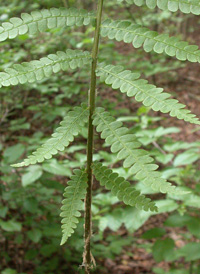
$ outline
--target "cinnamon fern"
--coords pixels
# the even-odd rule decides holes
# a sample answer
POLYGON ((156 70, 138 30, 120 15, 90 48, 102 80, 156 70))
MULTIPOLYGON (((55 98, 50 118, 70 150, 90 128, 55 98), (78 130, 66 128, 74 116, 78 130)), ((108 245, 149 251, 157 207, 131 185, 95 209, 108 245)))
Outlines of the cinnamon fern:
MULTIPOLYGON (((123 167, 128 169, 133 179, 140 182, 158 192, 169 194, 180 194, 176 187, 164 179, 149 152, 142 148, 141 144, 133 133, 119 121, 113 117, 101 107, 96 108, 95 100, 97 93, 97 77, 99 76, 102 81, 130 97, 134 96, 135 100, 156 111, 167 113, 171 116, 198 125, 200 124, 199 119, 175 99, 170 98, 170 94, 163 92, 163 89, 151 84, 146 79, 140 79, 140 74, 129 71, 118 65, 104 64, 98 64, 98 56, 100 36, 132 44, 134 48, 143 48, 145 52, 153 51, 159 54, 166 54, 179 60, 200 63, 200 51, 198 45, 193 45, 164 33, 160 34, 147 28, 125 20, 118 21, 107 19, 102 22, 103 0, 98 0, 98 7, 96 11, 89 11, 72 8, 54 8, 34 11, 29 14, 23 13, 20 18, 14 17, 0 25, 0 41, 11 39, 23 34, 34 35, 58 28, 88 26, 90 23, 95 30, 93 46, 90 52, 79 50, 68 49, 64 52, 59 51, 37 60, 12 65, 0 73, 0 87, 36 82, 49 77, 54 73, 78 68, 87 65, 90 69, 90 85, 88 95, 88 103, 73 108, 67 115, 49 139, 22 162, 12 166, 21 167, 42 162, 51 158, 67 147, 81 131, 88 120, 87 165, 84 170, 74 170, 74 174, 65 189, 63 204, 61 208, 62 226, 63 235, 61 243, 63 245, 74 232, 83 208, 83 199, 85 199, 85 243, 83 261, 85 273, 90 274, 92 257, 90 248, 91 244, 92 226, 91 206, 93 173, 101 185, 126 204, 147 211, 158 211, 155 202, 143 195, 137 190, 124 178, 113 172, 112 168, 105 167, 105 163, 93 162, 94 146, 94 128, 111 148, 111 152, 116 154, 118 160, 123 162, 123 167)), ((200 14, 200 5, 198 0, 125 0, 128 4, 145 5, 150 8, 158 7, 163 10, 175 11, 179 10, 186 13, 200 14)), ((90 28, 88 33, 94 30, 90 28)))
POLYGON ((50 10, 45 9, 38 11, 34 11, 30 14, 26 13, 22 13, 20 18, 11 18, 8 22, 4 22, 0 28, 0 41, 3 41, 7 39, 15 39, 18 35, 22 35, 27 33, 31 35, 36 34, 60 27, 89 25, 95 18, 94 12, 87 12, 86 10, 73 8, 68 9, 60 8, 61 9, 55 8, 48 9, 50 10))
POLYGON ((123 41, 126 43, 132 43, 134 48, 138 48, 142 47, 147 52, 153 51, 159 54, 164 53, 170 56, 175 56, 179 60, 183 61, 187 60, 191 62, 200 62, 200 51, 197 45, 189 45, 189 43, 184 41, 180 41, 180 39, 176 37, 171 37, 167 34, 160 34, 147 28, 133 23, 129 21, 119 21, 121 20, 115 21, 110 19, 106 19, 102 24, 102 28, 101 35, 110 39, 115 39, 118 41, 123 41))
POLYGON ((173 117, 177 117, 178 119, 182 119, 188 122, 200 125, 200 122, 198 118, 188 110, 184 109, 185 105, 179 103, 178 100, 169 98, 171 95, 167 93, 163 92, 163 88, 158 88, 154 85, 148 83, 148 81, 143 79, 139 79, 140 74, 136 73, 132 73, 132 72, 128 70, 124 70, 122 66, 107 65, 103 64, 99 64, 97 71, 97 76, 100 76, 102 81, 103 81, 107 84, 112 85, 112 89, 120 89, 121 93, 126 93, 128 97, 134 96, 137 102, 141 102, 146 106, 151 108, 155 111, 160 111, 163 113, 169 113, 173 117))
POLYGON ((117 153, 117 158, 120 160, 124 160, 123 164, 124 168, 129 168, 130 173, 134 174, 136 179, 142 181, 146 186, 150 186, 153 190, 164 193, 174 193, 175 189, 175 186, 173 186, 161 177, 161 173, 155 170, 159 167, 153 163, 153 159, 148 152, 141 148, 141 144, 138 142, 137 138, 134 134, 130 134, 128 128, 124 127, 123 126, 122 122, 118 121, 102 108, 97 108, 94 115, 94 119, 93 123, 96 127, 97 132, 101 132, 101 138, 105 139, 106 144, 111 145, 111 153, 117 153))
POLYGON ((157 211, 157 208, 154 201, 153 203, 150 198, 146 198, 145 196, 140 194, 140 192, 130 185, 131 184, 122 177, 118 176, 118 174, 113 172, 112 170, 104 166, 99 162, 94 162, 92 166, 94 175, 101 185, 106 187, 106 189, 110 190, 113 195, 117 196, 118 199, 123 201, 126 205, 134 206, 139 209, 142 209, 146 211, 150 210, 151 211, 157 211))
POLYGON ((56 155, 59 151, 63 151, 65 147, 66 147, 74 140, 74 136, 78 135, 82 129, 83 125, 87 122, 89 112, 86 104, 82 104, 82 106, 80 107, 74 107, 74 109, 68 113, 64 120, 60 123, 60 127, 56 129, 55 133, 53 133, 51 138, 49 139, 26 159, 22 162, 21 163, 12 165, 14 167, 20 167, 43 162, 46 159, 50 159, 54 155, 56 155))
POLYGON ((91 62, 91 56, 89 52, 85 52, 78 50, 72 50, 68 49, 65 53, 60 51, 55 54, 51 54, 46 57, 44 57, 39 60, 34 60, 29 62, 25 62, 21 64, 15 64, 10 68, 6 68, 4 72, 0 72, 0 87, 5 86, 15 85, 35 82, 41 80, 45 78, 49 78, 52 74, 61 71, 65 71, 69 69, 75 69, 91 62))
POLYGON ((82 216, 81 215, 80 210, 83 210, 83 200, 85 196, 86 192, 87 184, 87 175, 84 171, 76 169, 72 172, 74 173, 71 177, 71 181, 68 181, 68 185, 65 189, 63 195, 65 199, 62 202, 63 206, 62 204, 61 211, 63 212, 59 215, 62 217, 62 222, 61 220, 62 225, 62 229, 63 237, 62 235, 61 245, 63 245, 72 234, 73 234, 78 222, 79 222, 78 217, 82 216))
POLYGON ((200 13, 200 4, 199 0, 118 0, 118 2, 122 2, 124 1, 128 3, 129 4, 134 4, 138 6, 146 5, 148 8, 153 9, 157 6, 159 8, 163 10, 168 10, 172 12, 175 12, 179 10, 184 13, 189 14, 187 13, 192 13, 196 15, 199 15, 200 13))

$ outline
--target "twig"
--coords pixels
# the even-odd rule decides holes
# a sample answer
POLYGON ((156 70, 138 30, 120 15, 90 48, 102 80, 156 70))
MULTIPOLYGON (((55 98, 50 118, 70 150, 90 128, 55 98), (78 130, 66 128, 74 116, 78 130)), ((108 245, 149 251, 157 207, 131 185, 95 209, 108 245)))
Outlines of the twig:
POLYGON ((69 2, 68 0, 62 0, 65 7, 68 8, 70 7, 69 2))

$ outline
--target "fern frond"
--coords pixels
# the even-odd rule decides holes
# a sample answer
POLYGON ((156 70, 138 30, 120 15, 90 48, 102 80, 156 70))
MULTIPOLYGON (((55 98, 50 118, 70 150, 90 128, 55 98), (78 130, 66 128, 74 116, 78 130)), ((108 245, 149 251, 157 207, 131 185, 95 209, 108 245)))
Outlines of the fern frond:
POLYGON ((74 233, 74 230, 77 226, 78 221, 79 223, 78 217, 82 216, 81 215, 80 210, 84 209, 83 208, 83 203, 82 199, 84 199, 86 193, 87 185, 87 175, 84 171, 80 170, 74 170, 74 175, 72 175, 71 179, 68 183, 68 186, 66 187, 63 195, 65 198, 62 202, 63 206, 61 208, 62 212, 60 215, 62 218, 62 227, 61 225, 63 236, 62 235, 61 245, 62 245, 66 242, 69 237, 74 233))
POLYGON ((102 23, 101 31, 101 35, 110 39, 115 39, 118 41, 123 41, 126 43, 132 43, 133 47, 138 48, 142 46, 146 52, 154 51, 159 54, 164 52, 170 56, 174 56, 178 59, 183 61, 187 60, 191 62, 200 62, 200 51, 197 45, 189 45, 188 42, 181 41, 176 37, 171 37, 167 34, 158 34, 157 32, 149 30, 148 28, 140 26, 141 25, 134 24, 128 21, 115 21, 108 19, 102 23))
POLYGON ((153 190, 164 193, 174 193, 176 190, 175 186, 173 186, 161 177, 161 173, 155 170, 159 167, 157 165, 152 163, 153 162, 153 158, 149 156, 148 152, 140 148, 142 144, 137 141, 137 137, 133 134, 130 134, 128 128, 122 126, 122 122, 116 120, 107 112, 102 108, 97 108, 95 112, 94 119, 93 123, 96 128, 97 132, 101 132, 101 138, 105 139, 106 143, 111 146, 111 152, 116 153, 119 160, 125 159, 123 163, 124 168, 129 168, 130 173, 135 174, 135 178, 140 181, 141 181, 147 186, 151 187, 153 190))
POLYGON ((34 11, 30 14, 24 13, 21 14, 21 18, 16 18, 18 17, 11 18, 8 22, 4 22, 0 28, 0 41, 3 41, 7 39, 13 39, 19 35, 22 35, 27 33, 31 34, 35 34, 59 27, 72 26, 79 26, 86 25, 90 24, 91 20, 95 19, 95 14, 82 9, 70 8, 69 9, 59 8, 61 9, 55 8, 48 9, 50 10, 45 9, 38 11, 34 11))
POLYGON ((75 69, 91 62, 91 56, 89 52, 84 52, 80 50, 73 50, 69 49, 65 52, 60 51, 55 54, 51 54, 46 57, 44 57, 39 60, 34 60, 29 62, 25 62, 21 64, 16 64, 11 68, 6 68, 4 72, 0 72, 0 87, 20 84, 36 82, 50 76, 54 73, 61 71, 65 71, 70 68, 75 69))
POLYGON ((113 173, 112 170, 104 166, 99 162, 94 162, 92 166, 93 171, 94 175, 101 185, 106 187, 106 189, 110 190, 113 195, 117 196, 118 199, 122 201, 127 205, 134 206, 138 209, 142 209, 146 211, 150 210, 151 211, 157 211, 157 208, 154 202, 152 202, 150 198, 146 198, 145 196, 140 194, 140 192, 130 185, 131 184, 122 177, 119 177, 117 173, 113 173))
MULTIPOLYGON (((199 0, 125 0, 128 4, 134 4, 138 6, 142 6, 142 5, 146 4, 148 8, 153 9, 157 6, 159 8, 162 10, 168 10, 172 12, 175 12, 179 10, 182 12, 187 14, 190 13, 197 15, 199 15, 200 13, 200 4, 199 0)), ((118 2, 123 2, 124 0, 118 0, 118 2)))
POLYGON ((160 111, 163 113, 169 113, 173 117, 177 117, 178 119, 182 119, 188 122, 200 125, 200 122, 198 118, 188 110, 184 109, 185 105, 181 104, 175 99, 168 99, 171 95, 167 93, 164 93, 162 88, 157 88, 155 85, 149 84, 147 80, 142 79, 138 79, 141 75, 137 73, 133 73, 128 70, 124 70, 122 66, 107 65, 103 64, 99 64, 97 71, 97 76, 100 76, 101 80, 107 84, 112 85, 112 89, 120 89, 121 93, 126 93, 128 97, 135 96, 136 101, 141 102, 146 106, 151 108, 155 111, 160 111))
POLYGON ((88 108, 86 104, 82 104, 81 107, 74 107, 74 109, 67 114, 67 115, 64 119, 60 124, 61 126, 56 129, 55 133, 53 133, 51 138, 48 140, 40 147, 34 152, 26 159, 22 162, 17 164, 11 165, 14 167, 20 167, 43 162, 45 159, 49 159, 52 158, 52 155, 56 155, 59 151, 63 151, 65 147, 66 147, 74 140, 74 136, 77 136, 81 130, 83 126, 87 121, 88 116, 89 112, 88 108))

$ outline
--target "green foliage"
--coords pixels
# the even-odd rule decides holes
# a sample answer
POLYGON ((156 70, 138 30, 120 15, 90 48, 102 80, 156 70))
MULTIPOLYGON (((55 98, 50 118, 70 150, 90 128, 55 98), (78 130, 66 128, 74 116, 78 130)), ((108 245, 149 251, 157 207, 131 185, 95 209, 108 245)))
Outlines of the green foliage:
POLYGON ((26 172, 22 177, 22 186, 25 187, 33 183, 39 179, 42 175, 42 170, 41 166, 37 165, 33 165, 35 166, 32 166, 27 169, 26 168, 26 172))
POLYGON ((84 10, 79 10, 75 8, 66 9, 60 8, 61 9, 52 8, 48 10, 46 9, 38 11, 34 11, 30 14, 22 13, 21 18, 14 17, 9 20, 9 22, 4 22, 0 28, 0 41, 3 41, 7 39, 14 39, 19 35, 23 35, 27 33, 31 35, 36 34, 40 32, 44 32, 50 29, 54 29, 60 27, 73 26, 77 26, 88 25, 95 17, 93 13, 88 12, 84 10))
POLYGON ((200 219, 197 217, 192 216, 186 213, 184 215, 176 214, 171 215, 165 222, 164 224, 167 226, 172 227, 186 227, 191 234, 199 239, 200 237, 200 219))
POLYGON ((156 227, 154 228, 153 228, 145 232, 142 236, 143 239, 149 239, 161 237, 165 235, 166 231, 165 229, 156 227))
POLYGON ((118 199, 123 201, 126 205, 134 206, 139 209, 142 209, 146 211, 150 210, 153 211, 157 211, 157 207, 156 207, 154 202, 153 202, 148 198, 147 198, 138 191, 127 181, 122 177, 119 177, 117 173, 113 173, 111 169, 109 169, 98 162, 94 162, 93 166, 93 171, 96 178, 99 181, 101 185, 106 187, 109 191, 110 190, 113 195, 117 196, 118 199))
MULTIPOLYGON (((129 237, 123 237, 123 238, 119 235, 109 235, 106 240, 107 242, 107 246, 106 246, 102 244, 98 242, 100 241, 95 242, 94 248, 94 253, 95 257, 102 258, 108 258, 112 260, 114 260, 118 254, 119 256, 122 251, 124 246, 126 246, 133 242, 133 238, 131 236, 129 237)), ((99 240, 98 237, 97 239, 99 240)), ((95 241, 95 239, 93 240, 95 241)))
POLYGON ((95 217, 99 219, 99 224, 98 224, 100 231, 104 231, 107 227, 108 228, 113 231, 117 231, 122 225, 131 233, 132 233, 142 227, 148 219, 152 216, 162 213, 167 213, 172 212, 178 208, 178 206, 176 202, 170 199, 157 200, 155 203, 159 211, 156 212, 140 210, 131 206, 122 207, 119 203, 119 200, 109 192, 105 194, 97 195, 94 199, 94 205, 98 204, 101 208, 97 214, 94 210, 95 217), (110 209, 109 204, 113 204, 110 209))
POLYGON ((4 230, 8 232, 15 232, 19 231, 17 232, 21 231, 22 227, 21 223, 19 222, 14 221, 16 220, 12 220, 4 221, 0 220, 0 227, 4 230))
POLYGON ((86 123, 88 116, 88 109, 87 105, 83 104, 82 105, 81 107, 75 107, 72 112, 71 110, 68 114, 60 124, 61 126, 55 130, 57 131, 51 135, 53 137, 48 140, 30 156, 21 163, 13 165, 14 167, 18 167, 27 166, 31 164, 36 164, 37 162, 41 163, 42 162, 46 159, 51 159, 53 154, 54 155, 58 153, 58 151, 63 151, 65 147, 66 147, 74 140, 74 136, 79 135, 77 134, 81 132, 82 126, 86 123))
POLYGON ((200 259, 200 254, 199 256, 200 248, 200 244, 195 242, 186 244, 182 247, 178 249, 175 249, 175 244, 173 240, 169 238, 165 238, 164 240, 158 239, 155 243, 152 248, 153 255, 155 259, 157 262, 166 261, 174 261, 178 259, 179 258, 184 257, 186 261, 186 262, 193 261, 200 259))
POLYGON ((192 261, 199 260, 200 258, 200 245, 199 241, 198 243, 192 242, 194 243, 189 243, 187 244, 183 247, 179 249, 177 253, 178 253, 178 257, 183 257, 185 258, 187 262, 192 261))
POLYGON ((160 240, 160 239, 156 241, 153 247, 153 255, 155 259, 157 262, 166 261, 170 261, 174 258, 174 247, 175 247, 173 239, 167 238, 163 240, 160 240))
POLYGON ((176 37, 171 37, 167 34, 158 34, 157 32, 149 30, 148 28, 132 23, 129 21, 114 21, 110 19, 106 19, 102 24, 102 28, 101 35, 110 39, 115 39, 118 41, 123 41, 126 43, 132 43, 133 47, 138 48, 143 47, 146 52, 150 52, 153 51, 159 54, 164 53, 172 57, 175 56, 179 60, 183 61, 187 60, 191 62, 200 62, 200 52, 198 46, 194 45, 189 45, 188 42, 181 41, 176 37))
POLYGON ((188 122, 200 125, 200 121, 196 118, 194 114, 191 114, 189 110, 183 109, 185 106, 177 101, 179 100, 172 99, 168 99, 171 95, 167 93, 163 93, 163 88, 158 88, 154 85, 149 84, 147 80, 139 79, 140 74, 136 73, 131 73, 131 71, 125 70, 120 66, 116 66, 110 65, 100 64, 97 71, 97 75, 101 77, 101 80, 107 84, 112 85, 112 89, 120 89, 122 93, 126 93, 130 97, 135 96, 136 101, 142 102, 145 106, 150 107, 155 111, 160 111, 164 113, 169 112, 170 116, 175 117, 179 119, 183 119, 188 122))
POLYGON ((32 83, 43 79, 47 77, 49 78, 52 74, 61 71, 65 71, 69 69, 69 68, 74 69, 81 67, 86 64, 90 63, 91 58, 89 52, 84 52, 77 50, 71 50, 69 49, 65 52, 57 52, 57 54, 51 54, 46 57, 41 58, 40 60, 36 60, 29 62, 25 62, 21 64, 16 64, 11 68, 6 68, 4 72, 0 72, 0 87, 5 86, 15 85, 27 83, 27 82, 32 83))
POLYGON ((146 186, 150 186, 154 190, 159 191, 163 193, 169 193, 175 191, 175 186, 173 186, 164 179, 160 177, 162 176, 158 171, 154 171, 159 167, 155 164, 152 164, 153 160, 150 156, 148 152, 140 148, 141 144, 137 140, 136 136, 134 134, 130 134, 128 128, 122 126, 122 122, 116 120, 107 112, 102 108, 97 108, 95 114, 93 123, 96 127, 96 131, 101 132, 101 136, 107 144, 111 146, 112 153, 118 153, 117 158, 121 160, 125 158, 123 165, 125 168, 129 168, 129 171, 134 174, 136 179, 142 181, 146 186))
MULTIPOLYGON (((159 8, 163 10, 168 10, 174 12, 178 11, 179 10, 184 13, 189 14, 187 13, 192 13, 196 15, 199 15, 200 13, 200 4, 198 0, 125 0, 128 4, 134 4, 138 6, 142 6, 142 5, 146 4, 148 8, 153 9, 157 6, 159 8)), ((118 0, 118 2, 122 2, 123 0, 118 0)))
POLYGON ((79 211, 83 209, 83 204, 82 199, 84 199, 86 193, 87 183, 87 175, 84 171, 78 170, 74 170, 74 175, 70 178, 72 179, 68 182, 68 186, 66 187, 63 195, 65 198, 62 202, 63 206, 61 208, 62 212, 60 215, 62 218, 62 229, 63 237, 62 235, 61 245, 63 245, 72 234, 73 232, 74 234, 74 229, 77 227, 78 219, 81 215, 79 211))
POLYGON ((14 269, 9 268, 5 269, 2 273, 3 274, 17 274, 17 273, 14 269))

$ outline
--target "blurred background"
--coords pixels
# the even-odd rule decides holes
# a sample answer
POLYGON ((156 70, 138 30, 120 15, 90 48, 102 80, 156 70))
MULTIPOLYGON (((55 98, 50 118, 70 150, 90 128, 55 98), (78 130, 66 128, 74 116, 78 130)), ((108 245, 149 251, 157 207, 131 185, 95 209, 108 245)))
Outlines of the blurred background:
MULTIPOLYGON (((83 222, 82 218, 75 233, 64 246, 60 246, 61 233, 59 216, 62 194, 73 168, 84 166, 86 162, 85 147, 86 149, 87 128, 83 128, 81 135, 63 152, 56 157, 41 164, 22 169, 15 169, 10 166, 29 154, 48 138, 69 110, 83 102, 87 102, 87 95, 89 84, 89 70, 87 66, 76 71, 71 71, 54 75, 49 79, 37 83, 0 88, 0 173, 1 177, 0 192, 0 270, 2 274, 68 274, 83 273, 79 267, 82 263, 83 241, 83 222)), ((191 192, 184 196, 165 195, 156 193, 133 180, 127 169, 121 167, 121 164, 98 137, 95 142, 95 159, 103 161, 121 175, 130 180, 143 193, 157 200, 160 208, 158 214, 143 212, 121 204, 117 199, 103 189, 94 180, 93 219, 93 241, 92 248, 97 267, 94 272, 99 274, 196 274, 200 273, 200 173, 199 168, 200 160, 200 128, 160 113, 155 113, 119 92, 99 83, 97 105, 101 105, 129 127, 131 132, 135 133, 144 147, 149 150, 156 160, 164 178, 191 192)), ((200 97, 199 86, 200 65, 178 61, 163 54, 146 53, 141 49, 135 49, 130 45, 102 38, 100 49, 100 61, 120 65, 135 72, 139 72, 154 85, 162 87, 190 109, 194 113, 200 116, 200 97)), ((93 26, 88 27, 56 29, 36 36, 22 35, 15 39, 1 42, 0 53, 0 70, 10 67, 14 64, 37 59, 59 50, 76 49, 91 50, 93 39, 93 26)), ((127 19, 157 31, 177 36, 194 44, 200 45, 200 17, 190 14, 172 13, 158 9, 154 10, 118 2, 114 0, 106 0, 104 17, 108 16, 115 19, 127 19)), ((39 1, 0 0, 0 24, 12 17, 17 17, 22 13, 44 8, 59 7, 76 7, 91 10, 95 7, 95 1, 48 0, 39 1)))

